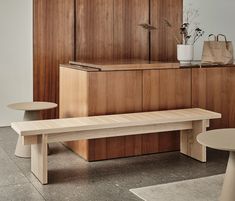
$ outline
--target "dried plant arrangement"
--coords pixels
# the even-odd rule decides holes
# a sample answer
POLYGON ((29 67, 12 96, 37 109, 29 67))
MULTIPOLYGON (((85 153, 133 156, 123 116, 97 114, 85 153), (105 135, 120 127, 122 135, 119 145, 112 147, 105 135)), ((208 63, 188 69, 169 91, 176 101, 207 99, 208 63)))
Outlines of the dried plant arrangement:
POLYGON ((168 19, 164 19, 164 21, 165 25, 171 29, 171 33, 175 40, 176 40, 177 44, 181 44, 181 43, 185 45, 194 45, 198 40, 200 38, 204 35, 205 32, 201 29, 199 28, 198 23, 195 23, 194 20, 199 16, 199 12, 197 9, 189 8, 188 10, 184 10, 184 22, 181 26, 179 30, 178 30, 177 29, 173 27, 172 23, 170 23, 168 19), (179 37, 177 33, 179 31, 182 37, 182 41, 179 37))

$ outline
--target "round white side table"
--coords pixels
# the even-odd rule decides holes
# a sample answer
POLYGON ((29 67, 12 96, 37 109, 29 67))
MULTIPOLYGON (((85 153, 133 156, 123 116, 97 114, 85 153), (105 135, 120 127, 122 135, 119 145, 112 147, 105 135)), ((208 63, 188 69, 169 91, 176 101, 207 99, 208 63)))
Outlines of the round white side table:
MULTIPOLYGON (((21 103, 17 103, 8 105, 9 108, 16 110, 22 110, 24 111, 24 115, 23 120, 26 121, 39 120, 41 119, 40 112, 40 111, 50 109, 56 108, 57 106, 57 104, 56 103, 46 102, 25 102, 21 103)), ((18 140, 16 145, 15 154, 16 156, 20 157, 27 158, 31 157, 31 149, 30 145, 24 145, 23 146, 21 137, 19 135, 18 140)))
POLYGON ((198 142, 203 145, 211 148, 220 150, 229 151, 230 153, 228 162, 225 176, 221 195, 220 200, 221 201, 235 201, 235 129, 216 129, 218 130, 213 130, 203 133, 199 134, 197 138, 198 142))

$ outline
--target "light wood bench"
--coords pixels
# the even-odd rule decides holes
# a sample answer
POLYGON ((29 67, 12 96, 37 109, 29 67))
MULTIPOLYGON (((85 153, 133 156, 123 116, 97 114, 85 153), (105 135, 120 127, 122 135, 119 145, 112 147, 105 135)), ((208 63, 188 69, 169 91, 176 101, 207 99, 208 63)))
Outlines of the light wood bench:
POLYGON ((196 139, 198 134, 204 132, 209 125, 209 120, 212 119, 221 118, 221 114, 197 108, 193 108, 191 109, 169 110, 165 111, 149 112, 112 115, 97 116, 73 118, 35 121, 21 122, 12 123, 11 126, 22 138, 22 143, 25 145, 31 144, 31 170, 42 184, 48 184, 47 143, 71 141, 89 139, 94 139, 108 137, 126 136, 131 135, 154 133, 159 132, 181 130, 181 145, 180 152, 202 162, 206 162, 206 148, 198 143, 196 139))

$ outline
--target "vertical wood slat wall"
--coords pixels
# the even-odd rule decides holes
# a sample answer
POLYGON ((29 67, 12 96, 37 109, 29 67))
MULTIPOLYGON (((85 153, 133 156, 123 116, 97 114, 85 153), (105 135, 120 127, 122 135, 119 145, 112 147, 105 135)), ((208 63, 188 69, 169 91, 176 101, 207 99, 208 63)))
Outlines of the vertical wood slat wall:
MULTIPOLYGON (((34 101, 48 101, 59 103, 59 64, 66 63, 70 60, 97 59, 129 59, 133 58, 138 59, 148 59, 168 61, 176 59, 176 48, 175 43, 171 38, 170 30, 166 28, 163 22, 163 17, 168 19, 173 22, 177 28, 181 23, 183 0, 34 0, 34 59, 34 72, 33 76, 34 90, 34 101), (159 29, 151 33, 151 41, 148 32, 138 25, 142 23, 150 22, 159 29)), ((45 112, 44 118, 54 118, 58 117, 58 108, 55 110, 45 112)))
MULTIPOLYGON (((74 59, 74 0, 34 0, 33 17, 34 15, 33 24, 33 92, 33 97, 34 101, 49 101, 58 103, 59 97, 59 64, 68 62, 74 59)), ((53 118, 58 117, 58 109, 46 111, 43 116, 45 118, 53 118)))
POLYGON ((126 58, 149 59, 149 47, 148 32, 138 25, 141 23, 147 23, 149 20, 149 0, 113 0, 115 1, 107 0, 78 0, 76 6, 76 28, 77 32, 76 36, 76 60, 103 59, 122 59, 126 58))
POLYGON ((175 36, 180 39, 181 38, 179 29, 183 19, 183 1, 179 0, 150 0, 151 4, 151 18, 150 20, 152 25, 158 28, 157 30, 152 32, 151 36, 150 57, 153 60, 169 61, 176 60, 177 56, 177 50, 176 52, 177 43, 174 37, 175 36), (172 29, 167 26, 164 22, 165 18, 166 19, 171 23, 172 27, 172 29))

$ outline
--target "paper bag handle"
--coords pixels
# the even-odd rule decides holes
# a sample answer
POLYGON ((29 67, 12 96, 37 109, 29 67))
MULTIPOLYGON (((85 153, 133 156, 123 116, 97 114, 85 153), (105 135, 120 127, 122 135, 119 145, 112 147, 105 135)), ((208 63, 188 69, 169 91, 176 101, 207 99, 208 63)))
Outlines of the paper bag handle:
POLYGON ((217 37, 213 34, 210 34, 208 37, 209 42, 212 35, 213 37, 214 35, 214 41, 217 41, 217 37))
POLYGON ((222 34, 218 34, 217 37, 217 41, 219 41, 219 37, 221 36, 224 37, 226 43, 227 41, 227 40, 226 36, 222 34))

